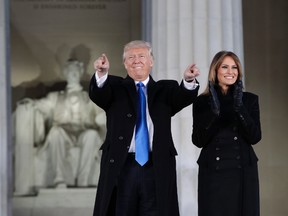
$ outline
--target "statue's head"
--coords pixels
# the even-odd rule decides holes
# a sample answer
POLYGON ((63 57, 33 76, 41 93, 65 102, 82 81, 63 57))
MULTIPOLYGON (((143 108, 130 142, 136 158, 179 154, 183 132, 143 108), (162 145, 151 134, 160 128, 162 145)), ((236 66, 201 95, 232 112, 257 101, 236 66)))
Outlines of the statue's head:
POLYGON ((79 83, 82 76, 84 72, 84 70, 83 63, 78 61, 79 60, 74 59, 70 59, 65 63, 64 67, 63 74, 66 79, 68 83, 75 83, 75 82, 79 83))

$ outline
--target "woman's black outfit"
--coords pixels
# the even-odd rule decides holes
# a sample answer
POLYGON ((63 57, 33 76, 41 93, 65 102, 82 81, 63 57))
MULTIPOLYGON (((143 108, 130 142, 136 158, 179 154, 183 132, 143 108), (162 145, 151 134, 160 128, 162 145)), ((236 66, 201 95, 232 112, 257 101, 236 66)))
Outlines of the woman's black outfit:
POLYGON ((220 103, 220 113, 212 112, 214 102, 211 94, 199 96, 193 106, 193 128, 192 141, 197 147, 202 148, 201 153, 197 162, 199 164, 198 185, 198 206, 199 216, 259 216, 259 184, 257 163, 258 159, 251 145, 258 143, 261 139, 260 115, 259 110, 258 96, 254 94, 246 92, 241 92, 240 104, 237 105, 237 94, 234 90, 234 86, 230 87, 227 94, 222 94, 219 87, 215 86, 214 92, 218 96, 218 107, 220 103))

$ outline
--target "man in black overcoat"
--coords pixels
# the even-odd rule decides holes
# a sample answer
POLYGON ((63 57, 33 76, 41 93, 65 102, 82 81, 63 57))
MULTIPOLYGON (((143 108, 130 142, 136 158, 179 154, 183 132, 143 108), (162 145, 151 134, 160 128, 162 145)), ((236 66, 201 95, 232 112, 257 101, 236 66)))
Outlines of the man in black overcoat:
POLYGON ((107 120, 107 131, 106 138, 101 148, 102 153, 100 174, 94 209, 94 216, 105 216, 109 215, 126 216, 148 215, 153 216, 179 216, 176 175, 176 162, 175 157, 177 153, 173 142, 171 130, 171 118, 179 111, 193 103, 198 93, 199 85, 195 78, 199 75, 199 71, 195 64, 189 65, 184 73, 184 78, 180 85, 175 80, 166 80, 154 81, 150 74, 153 64, 153 56, 152 49, 149 43, 144 41, 133 41, 124 46, 123 61, 127 74, 126 78, 108 75, 109 63, 108 59, 104 53, 93 63, 96 71, 91 80, 89 93, 92 101, 106 111, 107 120), (138 82, 143 82, 147 105, 147 122, 149 134, 149 160, 144 165, 140 165, 135 159, 135 127, 137 116, 137 86, 138 82))

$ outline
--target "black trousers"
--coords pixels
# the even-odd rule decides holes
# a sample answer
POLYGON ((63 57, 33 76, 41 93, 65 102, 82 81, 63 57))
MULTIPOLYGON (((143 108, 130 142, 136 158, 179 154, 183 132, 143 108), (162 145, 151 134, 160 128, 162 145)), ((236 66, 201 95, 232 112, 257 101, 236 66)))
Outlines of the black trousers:
POLYGON ((124 167, 120 174, 118 181, 116 196, 116 203, 115 216, 154 216, 158 215, 157 213, 156 192, 155 179, 155 175, 153 167, 152 154, 149 155, 149 161, 143 166, 139 165, 135 160, 135 154, 129 153, 124 167))

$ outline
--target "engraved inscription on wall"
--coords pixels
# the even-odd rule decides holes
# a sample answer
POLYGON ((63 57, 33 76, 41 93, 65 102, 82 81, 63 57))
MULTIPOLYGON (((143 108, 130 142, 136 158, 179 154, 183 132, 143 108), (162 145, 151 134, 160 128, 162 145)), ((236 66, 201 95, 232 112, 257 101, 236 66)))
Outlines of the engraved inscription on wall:
POLYGON ((14 0, 14 2, 21 3, 29 4, 30 7, 34 9, 50 10, 53 9, 58 10, 56 9, 65 10, 94 10, 104 10, 108 8, 110 3, 122 3, 128 1, 126 0, 14 0))

